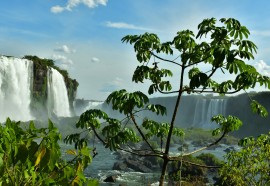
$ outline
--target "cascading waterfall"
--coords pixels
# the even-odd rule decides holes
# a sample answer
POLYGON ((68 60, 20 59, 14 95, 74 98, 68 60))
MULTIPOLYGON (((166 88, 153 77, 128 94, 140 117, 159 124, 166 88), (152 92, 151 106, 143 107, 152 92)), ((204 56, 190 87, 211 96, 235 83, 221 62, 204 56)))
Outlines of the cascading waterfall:
POLYGON ((48 89, 48 105, 47 103, 49 118, 50 116, 55 115, 61 117, 70 117, 71 115, 69 101, 66 87, 63 76, 56 70, 52 68, 49 68, 47 72, 48 82, 47 81, 48 89))
POLYGON ((32 82, 33 74, 33 62, 26 59, 22 59, 10 57, 0 56, 0 120, 1 122, 5 121, 8 116, 13 120, 18 120, 27 121, 35 118, 32 117, 30 109, 31 97, 32 82))
POLYGON ((196 103, 195 110, 194 118, 193 121, 193 125, 194 127, 205 128, 215 128, 215 125, 211 122, 211 118, 214 116, 219 114, 226 115, 226 107, 227 99, 206 99, 202 98, 204 99, 198 99, 196 103))

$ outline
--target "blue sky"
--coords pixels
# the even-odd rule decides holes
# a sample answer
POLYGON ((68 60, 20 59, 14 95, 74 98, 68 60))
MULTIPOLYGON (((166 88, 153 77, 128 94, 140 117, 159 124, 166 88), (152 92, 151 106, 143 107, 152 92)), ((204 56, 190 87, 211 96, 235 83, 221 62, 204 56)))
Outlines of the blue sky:
POLYGON ((178 30, 190 29, 196 33, 196 26, 205 18, 215 17, 219 19, 223 17, 232 17, 237 19, 251 31, 250 39, 259 47, 255 60, 248 62, 256 66, 258 70, 266 75, 270 75, 270 29, 270 0, 264 0, 170 0, 58 0, 1 0, 0 5, 0 54, 21 57, 25 55, 36 55, 40 57, 53 59, 61 67, 67 69, 71 77, 79 81, 78 98, 104 100, 111 91, 123 88, 133 91, 137 89, 145 90, 145 86, 141 86, 131 82, 132 74, 137 65, 132 46, 121 43, 121 38, 128 34, 142 34, 146 32, 153 32, 159 35, 162 41, 167 41, 172 39, 178 30))

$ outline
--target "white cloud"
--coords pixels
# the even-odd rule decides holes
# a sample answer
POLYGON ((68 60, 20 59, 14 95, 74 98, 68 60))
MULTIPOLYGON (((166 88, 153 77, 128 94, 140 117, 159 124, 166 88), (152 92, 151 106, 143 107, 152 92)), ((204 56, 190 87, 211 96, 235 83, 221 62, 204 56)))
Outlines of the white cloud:
POLYGON ((270 66, 262 60, 258 61, 260 62, 256 62, 254 66, 256 67, 257 71, 263 75, 270 76, 270 66))
POLYGON ((113 22, 107 21, 109 22, 106 22, 105 26, 115 28, 122 29, 126 29, 141 30, 150 30, 150 29, 142 27, 135 26, 135 25, 122 22, 113 22))
POLYGON ((109 0, 68 0, 68 1, 66 5, 67 6, 61 6, 57 5, 52 7, 51 10, 52 13, 60 13, 64 11, 65 10, 72 11, 72 9, 76 7, 81 4, 82 4, 88 7, 89 8, 94 8, 100 5, 106 6, 106 5, 108 1, 109 0))
POLYGON ((55 49, 54 50, 54 51, 67 53, 67 54, 71 53, 75 53, 76 51, 74 49, 70 49, 67 45, 62 45, 62 46, 55 49))
POLYGON ((52 57, 52 59, 57 63, 55 64, 61 68, 65 69, 69 69, 67 68, 74 63, 73 62, 72 60, 67 58, 67 57, 62 55, 58 55, 54 54, 52 57))
POLYGON ((55 6, 51 8, 51 12, 56 14, 59 13, 63 12, 65 9, 65 8, 58 5, 56 6, 55 6))
POLYGON ((100 62, 100 59, 96 57, 93 57, 91 60, 92 63, 96 63, 100 62))

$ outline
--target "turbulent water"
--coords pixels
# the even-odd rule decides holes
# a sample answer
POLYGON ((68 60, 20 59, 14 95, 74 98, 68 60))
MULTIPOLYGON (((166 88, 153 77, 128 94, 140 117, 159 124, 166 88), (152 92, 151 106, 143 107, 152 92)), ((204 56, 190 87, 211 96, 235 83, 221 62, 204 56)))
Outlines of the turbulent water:
POLYGON ((71 116, 70 108, 69 103, 67 91, 63 76, 56 70, 52 68, 49 68, 47 72, 48 82, 47 81, 48 89, 48 108, 49 116, 51 117, 52 114, 54 114, 61 117, 67 117, 71 116))
POLYGON ((22 59, 0 56, 0 120, 1 122, 5 121, 7 117, 9 117, 14 120, 19 120, 26 121, 34 118, 32 117, 30 110, 32 81, 33 73, 33 62, 26 59, 22 59))
MULTIPOLYGON (((99 180, 99 185, 102 186, 120 185, 121 184, 131 186, 144 186, 149 185, 153 186, 157 185, 157 179, 159 181, 160 171, 157 172, 147 173, 136 172, 131 169, 128 171, 124 171, 112 170, 114 163, 118 161, 116 155, 108 149, 106 148, 100 143, 96 143, 95 146, 97 150, 98 154, 93 159, 91 164, 86 168, 85 173, 87 177, 95 178, 99 180), (110 175, 117 175, 116 183, 107 183, 103 181, 110 175)), ((226 145, 222 145, 213 150, 205 150, 199 153, 211 153, 221 160, 223 160, 225 154, 224 150, 230 147, 226 145)), ((171 155, 179 155, 179 150, 180 144, 175 146, 170 150, 172 151, 171 155)), ((73 147, 72 145, 62 144, 62 148, 65 152, 68 149, 72 149, 73 147)), ((189 141, 188 143, 191 150, 195 148, 189 141)), ((200 154, 195 154, 198 155, 200 154)))

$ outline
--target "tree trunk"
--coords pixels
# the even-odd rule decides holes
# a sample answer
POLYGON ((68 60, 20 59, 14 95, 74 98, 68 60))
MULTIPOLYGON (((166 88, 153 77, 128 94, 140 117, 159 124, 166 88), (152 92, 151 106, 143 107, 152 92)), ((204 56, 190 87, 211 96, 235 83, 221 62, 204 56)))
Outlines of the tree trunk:
POLYGON ((169 162, 167 158, 164 158, 164 162, 163 163, 161 175, 160 174, 159 186, 163 186, 164 184, 166 172, 168 163, 169 162))

